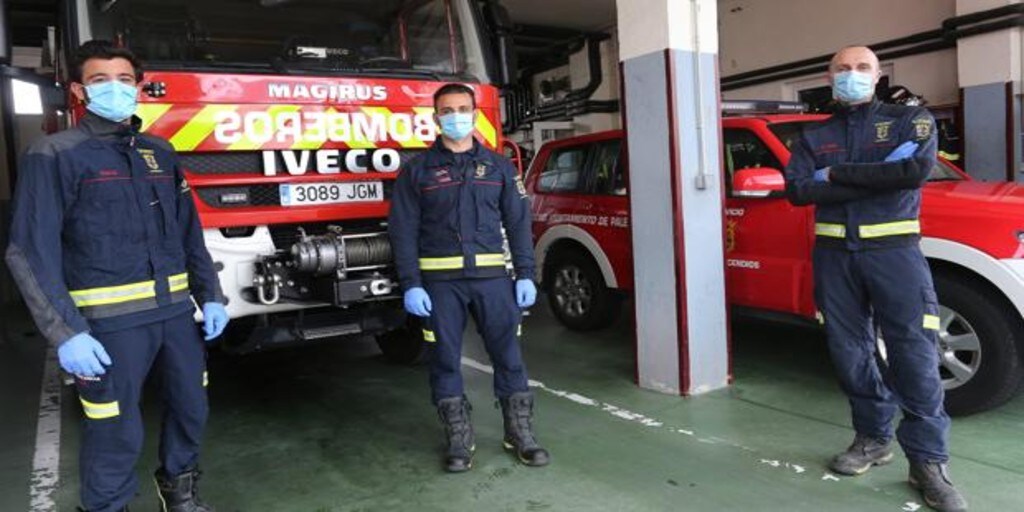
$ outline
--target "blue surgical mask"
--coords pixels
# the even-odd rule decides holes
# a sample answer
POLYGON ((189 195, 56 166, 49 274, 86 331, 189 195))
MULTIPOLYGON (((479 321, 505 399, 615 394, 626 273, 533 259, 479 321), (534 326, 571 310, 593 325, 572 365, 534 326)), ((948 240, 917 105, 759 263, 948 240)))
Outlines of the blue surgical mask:
POLYGON ((117 81, 108 81, 87 85, 85 89, 87 102, 85 107, 90 111, 101 117, 114 122, 121 122, 133 115, 137 107, 137 91, 136 87, 117 81))
POLYGON ((833 97, 845 103, 855 103, 862 102, 870 98, 875 91, 874 78, 871 74, 854 71, 844 71, 833 76, 833 97))
POLYGON ((442 133, 451 140, 456 141, 460 141, 464 139, 473 132, 474 124, 474 115, 472 112, 468 113, 460 113, 456 112, 439 116, 442 133))

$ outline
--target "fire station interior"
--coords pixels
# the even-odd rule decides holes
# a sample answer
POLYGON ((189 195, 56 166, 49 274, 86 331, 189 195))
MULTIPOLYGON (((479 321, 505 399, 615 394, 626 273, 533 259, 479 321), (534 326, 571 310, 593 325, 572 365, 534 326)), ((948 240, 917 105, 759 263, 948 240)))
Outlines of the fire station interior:
MULTIPOLYGON (((287 208, 275 185, 262 185, 258 144, 230 164, 202 156, 232 153, 143 122, 172 142, 200 193, 203 178, 222 179, 195 199, 222 285, 240 288, 226 333, 208 345, 207 372, 210 413, 199 462, 203 473, 201 497, 220 511, 927 511, 928 505, 907 481, 908 461, 898 447, 892 462, 855 477, 839 475, 828 466, 854 437, 850 404, 839 384, 811 289, 812 207, 791 206, 783 193, 783 169, 805 126, 839 111, 827 73, 830 56, 844 46, 869 45, 879 57, 881 77, 874 94, 883 103, 924 108, 934 119, 937 160, 922 193, 922 247, 937 290, 939 374, 951 420, 948 439, 950 477, 975 511, 1024 510, 1024 4, 1020 0, 0 0, 0 246, 7 248, 19 179, 19 155, 48 133, 70 128, 84 110, 70 99, 66 84, 69 44, 88 34, 118 38, 160 71, 209 76, 271 76, 288 94, 266 100, 266 108, 303 101, 295 83, 339 84, 352 77, 396 91, 431 93, 439 81, 462 81, 487 91, 475 127, 477 140, 513 159, 529 199, 537 267, 538 301, 524 312, 519 341, 534 400, 532 428, 552 459, 547 467, 528 467, 503 448, 502 413, 493 392, 494 366, 476 327, 466 327, 461 369, 476 439, 472 470, 450 475, 441 467, 446 439, 432 401, 428 377, 432 349, 418 328, 403 318, 401 291, 384 277, 394 272, 386 249, 365 242, 368 253, 386 255, 363 285, 327 284, 325 302, 306 310, 324 271, 296 285, 272 284, 302 256, 356 245, 329 245, 342 237, 331 217, 301 231, 274 221, 272 209, 259 222, 270 227, 210 225, 217 208, 287 208), (370 285, 375 308, 390 308, 394 331, 352 329, 352 316, 364 310, 346 300, 370 285), (238 257, 248 237, 264 233, 273 252, 238 257), (252 165, 256 182, 230 182, 223 165, 252 165)), ((80 504, 82 425, 86 420, 73 380, 58 364, 57 343, 41 334, 7 266, 0 261, 0 511, 74 511, 80 504)), ((160 506, 151 473, 156 469, 162 396, 149 381, 142 402, 146 444, 135 468, 141 482, 131 510, 160 506)), ((367 151, 344 174, 394 158, 404 163, 432 141, 367 151)), ((286 156, 270 184, 286 183, 289 175, 318 172, 316 154, 299 168, 286 156)), ((375 89, 347 91, 368 114, 375 106, 414 111, 410 105, 373 102, 375 89)), ((138 115, 162 113, 160 87, 143 88, 138 115)), ((884 332, 872 356, 879 372, 890 378, 884 332)), ((324 88, 323 103, 342 102, 345 90, 324 88)), ((874 137, 888 142, 893 126, 876 125, 874 137)))

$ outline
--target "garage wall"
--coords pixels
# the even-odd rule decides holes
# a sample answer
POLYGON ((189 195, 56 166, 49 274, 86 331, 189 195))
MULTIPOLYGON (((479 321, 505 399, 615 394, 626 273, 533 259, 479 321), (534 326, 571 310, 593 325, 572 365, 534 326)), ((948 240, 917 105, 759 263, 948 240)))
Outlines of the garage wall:
MULTIPOLYGON (((721 41, 720 73, 723 77, 785 63, 832 53, 843 46, 858 44, 866 45, 938 28, 943 20, 956 15, 956 0, 859 0, 855 2, 824 2, 816 0, 718 0, 721 41)), ((891 83, 905 86, 915 93, 923 95, 931 105, 957 103, 959 95, 956 49, 886 61, 882 64, 891 75, 891 83)), ((724 99, 772 99, 795 100, 797 90, 825 84, 824 75, 776 82, 753 87, 723 92, 724 99)))
MULTIPOLYGON (((611 28, 597 30, 609 33, 613 36, 601 43, 602 73, 602 83, 590 99, 603 100, 617 99, 619 95, 619 66, 617 33, 611 28)), ((534 77, 533 86, 535 97, 539 94, 539 83, 548 79, 569 76, 572 89, 584 87, 589 82, 588 49, 584 49, 570 56, 570 64, 541 73, 534 77)), ((621 128, 621 122, 619 114, 590 114, 574 118, 575 134, 584 134, 621 128)), ((523 141, 523 137, 517 137, 518 141, 523 141)))
MULTIPOLYGON (((943 20, 957 15, 957 0, 860 0, 853 2, 810 0, 719 0, 720 72, 722 77, 831 53, 842 47, 855 44, 870 44, 938 28, 943 20)), ((923 95, 932 106, 955 104, 959 101, 957 49, 940 51, 882 62, 883 71, 890 75, 892 84, 905 86, 915 93, 923 95)), ((819 74, 723 92, 722 99, 763 99, 796 100, 798 91, 827 84, 825 74, 819 74)), ((617 36, 602 44, 604 80, 594 99, 618 98, 619 89, 617 36)), ((536 76, 534 87, 543 79, 570 74, 573 88, 580 87, 587 82, 586 51, 581 51, 571 57, 571 65, 536 76)), ((577 134, 620 128, 620 114, 592 114, 574 119, 577 134)), ((1006 0, 985 0, 1000 3, 1006 0)))

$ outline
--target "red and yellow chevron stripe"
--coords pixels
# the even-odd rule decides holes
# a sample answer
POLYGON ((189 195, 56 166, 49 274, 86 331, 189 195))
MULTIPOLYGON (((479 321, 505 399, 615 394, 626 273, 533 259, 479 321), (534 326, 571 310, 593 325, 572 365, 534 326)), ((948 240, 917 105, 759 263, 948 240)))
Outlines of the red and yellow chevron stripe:
MULTIPOLYGON (((405 110, 375 106, 273 104, 184 104, 147 102, 139 104, 136 114, 142 121, 142 131, 165 138, 179 151, 312 150, 324 148, 357 149, 391 148, 402 149, 419 149, 428 147, 437 136, 437 129, 432 119, 433 107, 413 107, 405 110)), ((478 138, 493 149, 498 144, 497 112, 481 111, 475 125, 478 138)))

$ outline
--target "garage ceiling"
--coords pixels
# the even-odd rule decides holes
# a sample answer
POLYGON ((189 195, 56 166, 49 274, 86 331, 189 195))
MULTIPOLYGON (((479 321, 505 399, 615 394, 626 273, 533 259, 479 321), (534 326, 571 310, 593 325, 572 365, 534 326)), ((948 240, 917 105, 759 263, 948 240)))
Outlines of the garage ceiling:
POLYGON ((584 31, 590 31, 608 28, 616 23, 616 0, 501 0, 503 5, 508 9, 511 19, 516 23, 521 24, 568 28, 584 31))

